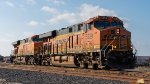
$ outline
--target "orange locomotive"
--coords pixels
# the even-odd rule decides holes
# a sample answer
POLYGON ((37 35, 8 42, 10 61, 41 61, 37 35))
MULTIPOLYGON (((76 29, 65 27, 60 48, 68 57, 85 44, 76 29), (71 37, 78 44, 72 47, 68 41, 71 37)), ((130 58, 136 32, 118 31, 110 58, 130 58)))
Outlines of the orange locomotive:
POLYGON ((38 35, 34 35, 36 36, 32 36, 32 37, 17 41, 12 43, 13 46, 14 44, 14 49, 11 55, 12 55, 12 61, 15 63, 19 63, 17 62, 23 63, 27 63, 25 64, 29 63, 33 63, 33 60, 35 63, 36 60, 35 59, 39 51, 38 50, 39 46, 42 46, 43 44, 42 40, 41 42, 38 35))
POLYGON ((123 23, 121 20, 116 17, 106 16, 99 16, 91 18, 90 19, 84 22, 63 28, 59 30, 57 30, 51 31, 43 34, 37 35, 39 36, 37 41, 32 41, 32 43, 26 42, 23 44, 18 44, 13 44, 15 48, 16 53, 12 56, 14 61, 20 57, 24 58, 26 63, 40 64, 41 65, 43 64, 63 66, 77 67, 81 67, 83 66, 84 68, 93 67, 93 69, 97 69, 103 67, 107 68, 108 69, 113 68, 120 69, 129 68, 133 68, 135 63, 135 55, 133 52, 133 50, 131 42, 131 32, 130 32, 124 28, 123 23), (26 48, 25 47, 19 48, 20 47, 25 44, 27 47, 31 48, 27 51, 23 51, 21 50, 26 48), (25 60, 28 58, 33 59, 31 60, 25 60), (31 53, 34 52, 37 51, 37 53, 31 53), (16 45, 17 45, 18 48, 16 49, 16 45), (32 44, 37 43, 34 45, 32 44), (29 53, 27 54, 24 53, 29 53))

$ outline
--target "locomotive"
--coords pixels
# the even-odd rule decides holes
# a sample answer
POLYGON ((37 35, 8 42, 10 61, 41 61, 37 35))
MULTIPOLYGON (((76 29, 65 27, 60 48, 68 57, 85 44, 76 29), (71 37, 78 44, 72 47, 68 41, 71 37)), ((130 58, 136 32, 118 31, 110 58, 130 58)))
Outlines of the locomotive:
POLYGON ((11 55, 13 64, 14 63, 22 63, 29 64, 48 65, 59 66, 78 67, 82 67, 87 68, 91 67, 94 69, 103 68, 103 67, 107 69, 125 69, 134 68, 135 64, 135 59, 136 61, 135 55, 133 52, 133 46, 131 40, 131 32, 126 29, 123 25, 123 21, 116 17, 110 16, 97 16, 92 18, 91 18, 83 22, 69 26, 68 27, 57 30, 50 31, 42 34, 32 36, 32 37, 17 41, 12 43, 14 47, 14 49, 11 55))

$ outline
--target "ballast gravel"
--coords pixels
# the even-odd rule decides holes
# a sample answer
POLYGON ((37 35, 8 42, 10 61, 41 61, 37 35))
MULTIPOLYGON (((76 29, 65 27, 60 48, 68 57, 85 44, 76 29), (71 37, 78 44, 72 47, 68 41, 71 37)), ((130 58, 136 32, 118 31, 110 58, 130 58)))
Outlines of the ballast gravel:
POLYGON ((63 75, 51 73, 38 72, 30 71, 18 70, 14 69, 10 69, 0 68, 0 84, 130 84, 130 83, 125 81, 109 80, 99 79, 86 77, 70 76, 63 75))

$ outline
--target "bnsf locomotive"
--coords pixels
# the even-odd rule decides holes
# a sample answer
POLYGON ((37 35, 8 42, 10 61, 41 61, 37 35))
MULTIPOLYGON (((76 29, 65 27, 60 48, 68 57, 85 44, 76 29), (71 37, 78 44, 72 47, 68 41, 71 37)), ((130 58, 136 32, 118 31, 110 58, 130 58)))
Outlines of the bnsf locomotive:
POLYGON ((120 19, 116 17, 106 16, 97 16, 92 18, 88 20, 81 23, 66 27, 59 30, 55 30, 28 38, 14 42, 11 44, 15 47, 14 48, 12 55, 11 54, 13 64, 14 63, 22 63, 29 64, 48 65, 59 66, 80 67, 85 67, 83 68, 93 67, 93 69, 96 69, 104 67, 107 69, 122 69, 133 68, 135 64, 135 55, 133 52, 133 50, 131 42, 131 32, 130 32, 124 28, 123 23, 120 19))

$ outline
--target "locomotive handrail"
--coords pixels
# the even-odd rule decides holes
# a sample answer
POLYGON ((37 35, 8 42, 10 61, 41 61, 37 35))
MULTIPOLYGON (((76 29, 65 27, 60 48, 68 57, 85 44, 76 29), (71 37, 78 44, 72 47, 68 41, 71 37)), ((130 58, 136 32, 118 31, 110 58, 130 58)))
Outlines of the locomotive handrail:
POLYGON ((131 42, 132 46, 135 51, 134 55, 136 55, 137 51, 137 50, 133 44, 131 40, 131 42))
MULTIPOLYGON (((102 49, 100 49, 100 53, 99 54, 100 56, 99 57, 100 62, 101 62, 101 53, 103 50, 106 47, 107 44, 107 38, 109 37, 107 36, 107 38, 106 38, 106 44, 103 47, 102 49)), ((101 63, 100 64, 101 64, 101 63)))
POLYGON ((105 52, 107 48, 108 50, 108 46, 109 46, 113 43, 115 39, 115 37, 113 41, 110 41, 112 42, 108 45, 107 45, 105 49, 105 50, 102 49, 105 47, 105 46, 100 50, 101 51, 99 52, 104 51, 104 56, 105 56, 105 52))
MULTIPOLYGON (((99 55, 100 53, 99 59, 100 61, 99 62, 101 62, 101 53, 107 44, 107 42, 102 49, 101 48, 99 55)), ((100 64, 101 64, 102 63, 100 63, 100 64)))
POLYGON ((104 51, 104 58, 105 56, 105 52, 107 48, 108 50, 108 46, 109 46, 113 43, 116 38, 115 37, 113 41, 111 41, 111 42, 106 48, 104 51))
POLYGON ((106 43, 102 49, 100 51, 104 49, 107 44, 107 37, 106 39, 106 43))
POLYGON ((112 44, 116 38, 115 37, 113 41, 111 41, 111 42, 107 47, 106 44, 107 46, 107 42, 101 50, 100 49, 100 54, 99 59, 101 63, 101 52, 104 51, 104 58, 105 56, 105 52, 108 47, 108 46, 112 44), (106 45, 106 49, 104 50, 103 50, 105 47, 106 45))
MULTIPOLYGON (((108 46, 110 46, 110 44, 112 44, 114 42, 114 40, 116 40, 116 37, 114 37, 114 40, 111 41, 111 43, 106 47, 106 49, 104 50, 104 54, 105 54, 106 49, 108 49, 108 46)), ((119 36, 120 37, 120 36, 119 36)), ((105 56, 105 55, 104 55, 105 56)))

